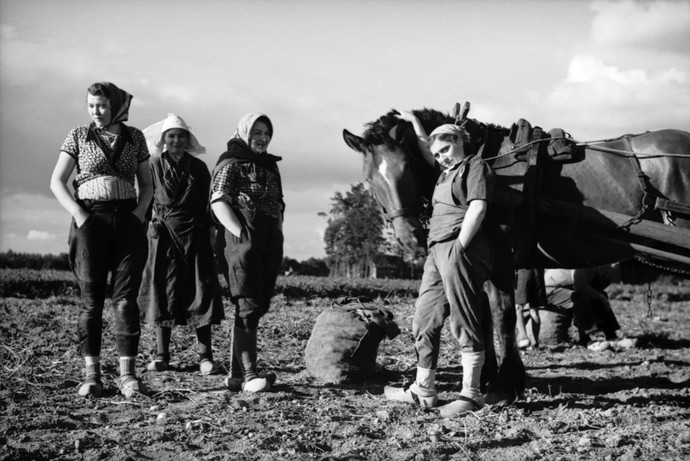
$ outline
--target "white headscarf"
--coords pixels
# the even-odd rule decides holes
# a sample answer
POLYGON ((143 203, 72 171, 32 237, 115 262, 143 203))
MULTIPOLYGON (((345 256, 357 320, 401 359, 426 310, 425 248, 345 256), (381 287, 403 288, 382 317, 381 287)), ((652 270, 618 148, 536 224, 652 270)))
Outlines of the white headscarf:
POLYGON ((194 134, 192 133, 190 128, 182 118, 175 114, 169 113, 166 119, 162 120, 151 125, 143 130, 146 139, 149 152, 152 157, 160 156, 165 149, 163 138, 166 131, 175 128, 183 129, 189 133, 189 142, 185 151, 194 156, 204 154, 206 151, 205 147, 201 146, 194 134))
POLYGON ((250 140, 252 128, 259 118, 265 118, 268 123, 268 128, 271 133, 272 138, 273 130, 272 123, 266 114, 258 112, 245 114, 239 121, 236 131, 233 135, 233 138, 237 138, 242 140, 248 145, 250 144, 249 140, 250 140))

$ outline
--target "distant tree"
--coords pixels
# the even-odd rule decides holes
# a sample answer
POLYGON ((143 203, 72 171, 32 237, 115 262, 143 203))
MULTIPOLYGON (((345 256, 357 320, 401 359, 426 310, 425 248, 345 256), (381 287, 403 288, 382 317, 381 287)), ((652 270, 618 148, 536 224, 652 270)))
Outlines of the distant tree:
POLYGON ((328 276, 330 272, 325 260, 312 257, 308 259, 301 262, 300 275, 319 276, 328 276))
POLYGON ((296 260, 288 257, 284 257, 281 266, 281 274, 286 275, 297 275, 320 276, 328 276, 329 270, 324 260, 312 257, 306 260, 299 262, 296 260))
POLYGON ((359 183, 352 186, 351 190, 344 194, 337 192, 332 198, 332 206, 324 236, 327 257, 326 262, 330 270, 330 275, 353 277, 366 277, 375 276, 377 257, 383 252, 382 247, 385 241, 382 232, 384 224, 379 207, 371 193, 365 188, 364 184, 359 183))
POLYGON ((283 257, 280 270, 282 275, 295 275, 301 273, 301 264, 297 260, 287 257, 283 257))

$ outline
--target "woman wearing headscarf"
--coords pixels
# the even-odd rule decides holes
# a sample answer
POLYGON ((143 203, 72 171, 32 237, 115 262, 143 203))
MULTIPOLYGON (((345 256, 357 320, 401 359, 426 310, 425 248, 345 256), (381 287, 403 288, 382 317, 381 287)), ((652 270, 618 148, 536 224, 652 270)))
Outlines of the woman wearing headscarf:
POLYGON ((51 179, 50 187, 60 204, 72 217, 69 236, 69 261, 79 285, 83 303, 78 320, 79 349, 85 361, 86 376, 78 391, 83 396, 100 396, 102 392, 100 361, 102 334, 102 318, 109 272, 111 276, 114 315, 114 331, 119 358, 120 376, 117 383, 122 394, 128 398, 147 391, 136 375, 135 363, 140 337, 140 324, 137 297, 146 257, 146 241, 144 217, 152 196, 152 185, 148 161, 149 155, 143 133, 138 129, 125 125, 132 96, 109 82, 98 82, 87 89, 87 109, 93 123, 76 127, 70 131, 61 148, 51 179), (76 168, 76 176, 72 184, 74 191, 70 191, 69 178, 76 168))
POLYGON ((441 329, 448 317, 452 334, 459 341, 463 374, 460 398, 440 408, 442 416, 456 416, 481 409, 485 404, 480 388, 480 376, 485 357, 486 342, 491 336, 491 321, 488 300, 483 290, 484 282, 488 280, 492 264, 492 257, 488 243, 482 235, 481 228, 493 190, 494 174, 490 167, 477 155, 468 133, 462 126, 447 124, 437 127, 428 138, 418 119, 411 112, 402 112, 399 118, 411 122, 418 137, 418 143, 428 162, 435 160, 443 170, 437 180, 432 199, 433 212, 429 222, 428 252, 413 321, 413 331, 417 361, 416 379, 409 388, 386 387, 384 391, 387 399, 431 407, 436 406, 438 400, 435 385, 436 371, 440 350, 441 329))
POLYGON ((283 257, 283 239, 282 228, 284 205, 280 173, 277 164, 281 158, 268 153, 267 149, 273 135, 273 125, 268 117, 261 113, 251 113, 243 116, 233 137, 227 142, 227 151, 220 156, 212 176, 211 208, 217 221, 222 225, 221 229, 226 245, 223 253, 225 261, 226 279, 229 283, 231 300, 235 308, 235 319, 232 344, 232 365, 230 375, 226 381, 229 388, 253 392, 269 391, 276 376, 272 374, 260 375, 257 371, 257 331, 259 320, 268 310, 283 257))
POLYGON ((200 372, 206 376, 219 371, 212 354, 212 325, 218 325, 224 317, 222 301, 218 288, 218 278, 211 244, 213 224, 209 211, 210 175, 205 163, 194 156, 204 154, 205 150, 182 118, 170 113, 167 118, 144 129, 151 156, 150 162, 154 185, 152 215, 148 231, 149 252, 139 296, 139 303, 143 320, 156 325, 157 356, 148 366, 148 370, 161 372, 168 369, 170 361, 170 343, 172 327, 176 325, 188 325, 196 329, 200 372))

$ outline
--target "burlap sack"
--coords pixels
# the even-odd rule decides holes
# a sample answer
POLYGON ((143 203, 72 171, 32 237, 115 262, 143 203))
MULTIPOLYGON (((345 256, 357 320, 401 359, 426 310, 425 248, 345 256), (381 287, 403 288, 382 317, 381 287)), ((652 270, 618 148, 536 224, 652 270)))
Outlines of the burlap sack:
MULTIPOLYGON (((572 309, 559 309, 547 304, 546 307, 539 309, 540 321, 539 342, 543 345, 554 345, 570 343, 572 339, 571 333, 572 315, 572 309)), ((526 326, 529 332, 531 330, 531 319, 526 326)))
POLYGON ((386 308, 376 304, 365 298, 349 298, 339 298, 333 302, 332 306, 323 311, 317 318, 305 350, 306 371, 312 376, 325 383, 341 383, 347 380, 369 378, 375 371, 379 343, 385 337, 391 339, 398 335, 400 331, 393 319, 393 314, 386 308))

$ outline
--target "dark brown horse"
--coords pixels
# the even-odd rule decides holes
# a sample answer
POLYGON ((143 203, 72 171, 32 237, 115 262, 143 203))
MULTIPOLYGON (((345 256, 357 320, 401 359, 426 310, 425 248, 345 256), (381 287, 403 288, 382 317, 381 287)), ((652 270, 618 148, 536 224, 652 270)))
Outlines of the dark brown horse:
MULTIPOLYGON (((634 256, 653 264, 690 273, 690 166, 690 133, 677 130, 664 130, 587 143, 576 142, 560 129, 546 133, 521 119, 510 129, 465 118, 458 118, 429 109, 414 112, 428 133, 443 123, 463 123, 478 153, 492 166, 497 176, 496 191, 483 226, 485 234, 492 244, 494 252, 494 269, 486 289, 492 305, 492 315, 499 341, 497 361, 487 360, 482 380, 490 384, 486 403, 511 402, 525 390, 525 371, 515 342, 514 269, 520 267, 589 267, 620 261, 634 256)), ((438 173, 422 160, 413 128, 410 123, 399 120, 393 111, 368 124, 362 138, 344 130, 345 143, 363 155, 365 181, 369 183, 388 220, 393 223, 397 239, 412 255, 423 255, 426 249, 424 220, 438 173)))

